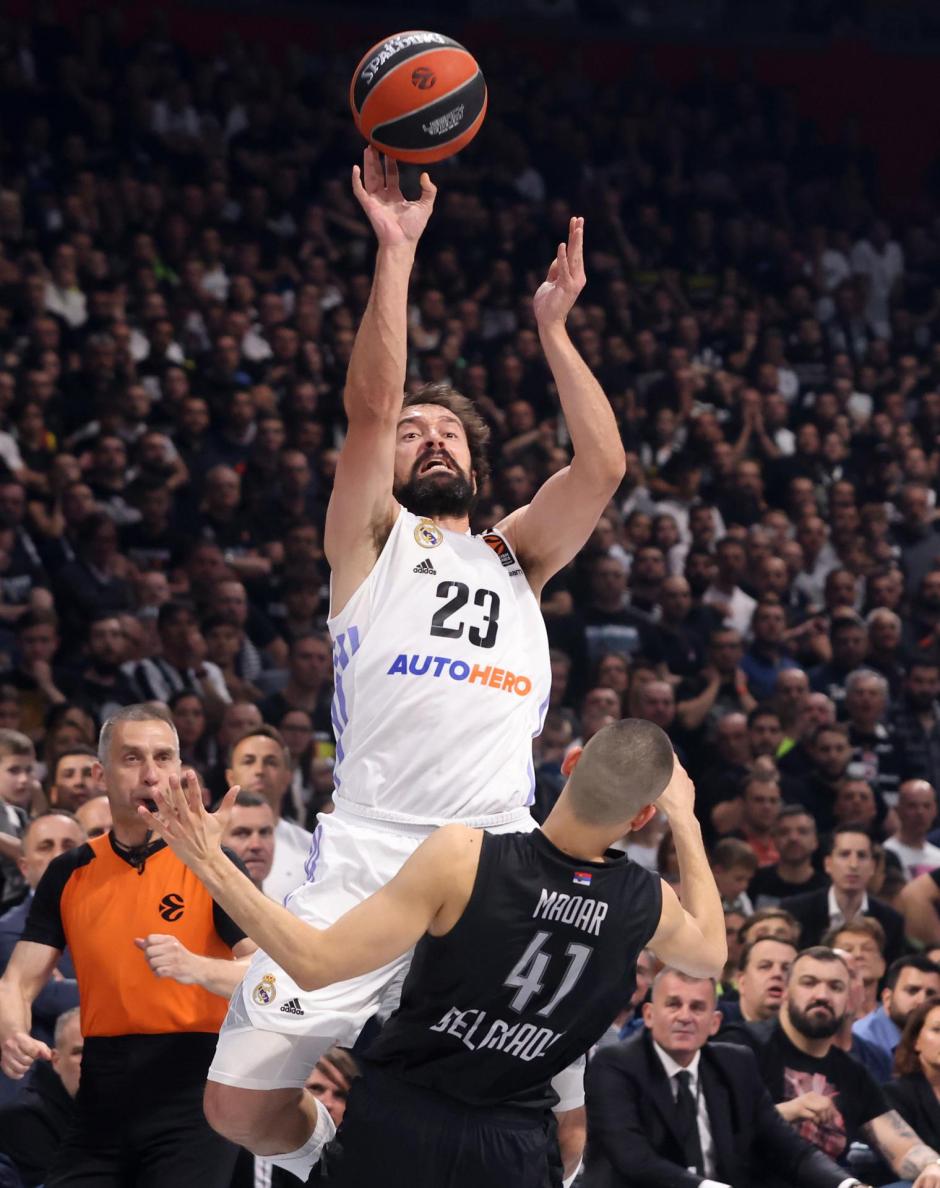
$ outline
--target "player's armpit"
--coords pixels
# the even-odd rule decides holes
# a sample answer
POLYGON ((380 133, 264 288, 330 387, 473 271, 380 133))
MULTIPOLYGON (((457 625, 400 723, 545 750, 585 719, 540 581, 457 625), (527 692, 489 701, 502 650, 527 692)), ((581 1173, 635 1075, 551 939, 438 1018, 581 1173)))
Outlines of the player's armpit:
POLYGON ((648 945, 662 962, 693 977, 718 977, 723 963, 720 954, 714 952, 696 921, 681 905, 672 887, 662 881, 662 909, 659 924, 648 945))
POLYGON ((332 570, 331 595, 331 615, 338 614, 371 571, 398 513, 398 505, 392 496, 397 425, 397 412, 392 420, 351 422, 342 452, 339 457, 325 524, 324 549, 332 570))
POLYGON ((348 912, 322 934, 319 950, 319 968, 310 985, 301 984, 302 989, 313 989, 370 972, 407 953, 427 931, 440 936, 449 931, 460 917, 471 894, 478 864, 482 831, 455 825, 438 829, 425 840, 386 886, 348 912))

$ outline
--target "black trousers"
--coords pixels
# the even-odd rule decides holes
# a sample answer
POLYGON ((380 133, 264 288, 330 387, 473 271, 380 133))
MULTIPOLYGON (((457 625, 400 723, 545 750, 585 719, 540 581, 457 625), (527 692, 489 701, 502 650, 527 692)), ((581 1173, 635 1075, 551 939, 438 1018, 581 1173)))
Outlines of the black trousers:
POLYGON ((176 1035, 172 1036, 133 1036, 86 1040, 74 1119, 45 1182, 48 1188, 229 1188, 238 1148, 214 1132, 204 1118, 202 1102, 206 1073, 215 1045, 216 1036, 176 1035))
POLYGON ((308 1183, 341 1188, 558 1188, 562 1182, 553 1115, 547 1108, 544 1112, 465 1106, 457 1100, 407 1083, 397 1077, 367 1065, 365 1073, 352 1084, 342 1126, 308 1183))

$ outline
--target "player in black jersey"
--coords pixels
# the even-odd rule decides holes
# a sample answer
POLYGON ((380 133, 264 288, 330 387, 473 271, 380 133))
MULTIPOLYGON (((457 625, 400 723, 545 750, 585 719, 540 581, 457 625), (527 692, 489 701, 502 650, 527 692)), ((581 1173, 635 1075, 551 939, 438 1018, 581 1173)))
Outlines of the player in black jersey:
MULTIPOLYGON (((315 929, 265 897, 222 856, 219 840, 234 788, 217 814, 206 814, 197 789, 174 787, 158 800, 159 816, 140 811, 204 883, 215 901, 304 989, 312 989, 380 967, 417 945, 400 1006, 365 1055, 363 1076, 352 1089, 340 1137, 341 1157, 316 1174, 343 1188, 539 1188, 560 1181, 551 1134, 552 1076, 583 1054, 604 1032, 631 987, 638 953, 648 946, 665 962, 694 976, 718 976, 726 959, 723 913, 693 810, 694 789, 663 730, 648 721, 629 719, 602 728, 581 752, 558 801, 542 827, 533 833, 494 835, 459 825, 445 826, 428 837, 390 883, 325 930, 315 929), (667 883, 607 847, 649 821, 657 803, 669 817, 678 853, 685 909, 667 883)), ((267 992, 278 992, 273 976, 267 992)))

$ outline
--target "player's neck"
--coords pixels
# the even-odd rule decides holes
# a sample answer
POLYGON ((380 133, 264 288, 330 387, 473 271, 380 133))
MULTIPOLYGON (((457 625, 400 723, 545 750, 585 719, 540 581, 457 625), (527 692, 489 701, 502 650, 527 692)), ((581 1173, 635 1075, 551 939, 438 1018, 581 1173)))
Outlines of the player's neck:
POLYGON ((424 517, 432 520, 439 528, 458 533, 465 534, 469 531, 470 521, 468 516, 435 516, 424 517))
POLYGON ((579 821, 568 811, 565 805, 557 803, 541 827, 543 833, 556 848, 576 860, 598 862, 603 862, 606 851, 609 847, 609 839, 599 836, 597 829, 586 825, 579 821))

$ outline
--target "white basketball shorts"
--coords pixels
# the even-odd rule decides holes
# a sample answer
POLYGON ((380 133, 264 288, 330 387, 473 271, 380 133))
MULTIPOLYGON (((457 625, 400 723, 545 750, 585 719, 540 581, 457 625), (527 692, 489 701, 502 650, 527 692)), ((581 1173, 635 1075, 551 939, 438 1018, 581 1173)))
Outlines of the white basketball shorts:
MULTIPOLYGON (((233 995, 207 1079, 238 1087, 258 1090, 301 1087, 321 1055, 334 1043, 352 1045, 365 1023, 377 1013, 385 1018, 397 1005, 411 952, 368 974, 313 991, 304 991, 260 949, 252 958, 241 987, 233 995)), ((406 825, 365 817, 338 806, 334 813, 322 817, 315 834, 308 867, 308 881, 289 896, 287 906, 293 914, 317 927, 328 927, 347 911, 389 882, 434 827, 406 825)), ((537 826, 527 809, 522 809, 511 819, 490 832, 526 832, 537 826)), ((570 1091, 561 1095, 570 1102, 570 1091)))

